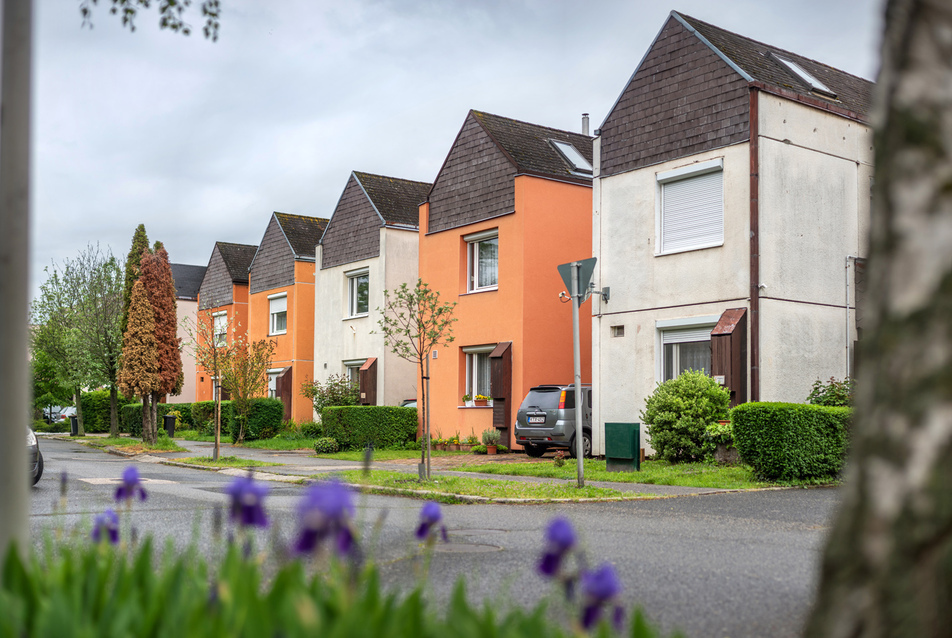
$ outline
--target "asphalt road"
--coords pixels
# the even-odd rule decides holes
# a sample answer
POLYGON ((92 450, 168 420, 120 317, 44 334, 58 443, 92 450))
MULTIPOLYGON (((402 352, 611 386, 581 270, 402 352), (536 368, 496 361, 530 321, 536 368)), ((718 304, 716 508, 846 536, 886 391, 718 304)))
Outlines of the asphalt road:
MULTIPOLYGON (((429 573, 430 596, 444 601, 459 577, 466 576, 469 596, 502 607, 513 604, 528 606, 550 596, 550 604, 559 605, 552 587, 535 574, 545 525, 555 515, 565 515, 578 527, 589 563, 613 562, 624 584, 625 605, 641 604, 652 621, 667 630, 680 627, 689 637, 797 637, 810 605, 821 547, 839 494, 833 488, 712 494, 645 501, 552 505, 468 505, 442 506, 452 541, 434 554, 429 573)), ((32 491, 31 528, 37 544, 48 529, 75 529, 84 536, 94 515, 113 505, 114 484, 130 461, 67 441, 41 440, 47 474, 32 491), (66 513, 55 512, 60 497, 59 474, 65 470, 69 476, 66 513)), ((170 539, 179 547, 195 541, 204 553, 214 553, 218 545, 211 532, 212 512, 228 503, 223 490, 233 478, 218 473, 149 463, 137 464, 150 498, 135 505, 132 520, 139 533, 170 539)), ((400 590, 417 583, 419 563, 413 535, 421 502, 412 499, 365 495, 358 497, 358 517, 367 539, 375 522, 384 517, 373 547, 367 548, 380 565, 384 584, 400 590)), ((276 537, 287 543, 294 534, 296 505, 303 487, 272 482, 267 506, 273 529, 260 535, 259 546, 268 546, 276 537)))

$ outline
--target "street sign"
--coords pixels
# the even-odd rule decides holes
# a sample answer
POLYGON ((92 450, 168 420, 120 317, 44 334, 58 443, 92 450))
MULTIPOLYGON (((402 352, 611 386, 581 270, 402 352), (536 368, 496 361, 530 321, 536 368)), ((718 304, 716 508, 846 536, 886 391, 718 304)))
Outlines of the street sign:
POLYGON ((557 268, 570 294, 572 290, 572 267, 574 263, 579 263, 577 289, 582 295, 578 303, 583 303, 591 295, 590 284, 597 259, 593 257, 584 260, 558 265, 557 268))

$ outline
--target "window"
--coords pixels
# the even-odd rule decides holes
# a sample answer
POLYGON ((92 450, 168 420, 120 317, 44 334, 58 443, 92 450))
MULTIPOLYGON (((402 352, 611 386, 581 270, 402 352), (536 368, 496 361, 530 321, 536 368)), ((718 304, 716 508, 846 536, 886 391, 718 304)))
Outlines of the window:
POLYGON ((213 313, 213 338, 215 347, 224 347, 227 343, 227 312, 225 311, 213 313))
POLYGON ((367 359, 360 359, 358 360, 346 360, 342 362, 344 366, 346 375, 351 384, 358 387, 360 382, 360 369, 367 359))
POLYGON ((482 346, 466 347, 462 349, 466 357, 466 369, 465 392, 475 399, 478 394, 491 397, 490 378, 490 362, 489 355, 495 349, 496 344, 482 346))
POLYGON ((573 173, 578 173, 591 176, 593 172, 593 166, 572 144, 564 141, 550 140, 550 142, 559 152, 569 164, 573 173))
POLYGON ((772 54, 770 55, 783 64, 801 80, 809 86, 811 91, 831 98, 836 99, 836 94, 823 83, 801 66, 794 61, 772 54))
POLYGON ((270 334, 273 335, 287 333, 287 293, 277 295, 269 296, 270 312, 270 334))
POLYGON ((660 188, 659 205, 657 254, 667 254, 723 245, 724 234, 723 187, 723 159, 717 159, 669 171, 658 173, 657 180, 660 188))
POLYGON ((688 370, 702 371, 709 375, 711 368, 711 355, 710 334, 717 322, 718 316, 706 316, 679 320, 658 321, 656 325, 660 332, 661 349, 660 380, 665 381, 678 377, 682 373, 688 370))
POLYGON ((611 337, 615 338, 624 337, 625 333, 625 325, 616 325, 610 327, 611 337))
POLYGON ((348 317, 364 316, 368 314, 369 306, 369 272, 366 268, 362 270, 350 273, 346 273, 348 280, 348 317))
POLYGON ((498 285, 498 229, 468 235, 463 238, 467 243, 468 261, 468 291, 496 290, 498 285))
POLYGON ((278 398, 277 394, 276 385, 276 380, 278 376, 282 373, 283 369, 271 369, 267 371, 268 383, 268 398, 278 398))

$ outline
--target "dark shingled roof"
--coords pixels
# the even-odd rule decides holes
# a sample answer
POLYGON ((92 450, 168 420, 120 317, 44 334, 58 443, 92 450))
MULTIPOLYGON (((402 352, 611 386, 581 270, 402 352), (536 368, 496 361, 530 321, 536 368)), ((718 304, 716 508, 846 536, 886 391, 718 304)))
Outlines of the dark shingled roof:
POLYGON ((325 218, 319 218, 276 212, 274 214, 296 258, 303 258, 313 261, 315 257, 315 251, 329 220, 325 218))
POLYGON ((234 283, 248 283, 249 279, 248 274, 249 269, 258 247, 254 245, 249 245, 220 242, 215 242, 218 249, 228 270, 230 277, 234 283))
POLYGON ((577 181, 581 180, 590 181, 591 177, 577 174, 549 140, 567 142, 573 145, 580 154, 591 163, 593 162, 593 138, 580 134, 542 126, 474 110, 470 112, 521 173, 539 174, 577 181))
POLYGON ((865 117, 870 113, 874 83, 803 56, 747 38, 677 12, 671 14, 692 28, 718 51, 754 80, 799 94, 830 103, 865 117), (824 84, 837 96, 833 100, 812 91, 807 83, 771 54, 780 56, 797 64, 824 84))
POLYGON ((426 198, 432 184, 389 177, 354 171, 354 175, 376 209, 386 224, 399 224, 419 227, 419 206, 426 198))
POLYGON ((171 268, 177 298, 182 299, 197 300, 199 290, 206 271, 206 266, 180 264, 172 263, 171 268))

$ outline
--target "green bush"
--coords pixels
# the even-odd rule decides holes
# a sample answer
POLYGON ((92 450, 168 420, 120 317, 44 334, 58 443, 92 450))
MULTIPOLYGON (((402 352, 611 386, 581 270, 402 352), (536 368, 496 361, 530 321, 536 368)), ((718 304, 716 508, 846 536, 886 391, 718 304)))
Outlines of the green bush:
POLYGON ((320 423, 312 421, 301 423, 300 427, 301 435, 305 438, 319 438, 323 436, 324 432, 322 425, 320 423))
POLYGON ((811 391, 807 398, 807 403, 815 405, 847 407, 852 405, 854 386, 854 381, 848 377, 841 382, 830 376, 829 383, 824 383, 817 379, 814 383, 811 391))
POLYGON ((650 437, 650 443, 658 457, 672 463, 701 461, 712 455, 714 447, 706 433, 707 425, 726 418, 730 401, 729 392, 703 371, 686 371, 678 377, 659 384, 653 394, 647 399, 645 408, 640 415, 650 437))
MULTIPOLYGON (((142 437, 142 403, 129 403, 122 406, 120 410, 120 431, 129 434, 134 437, 142 437)), ((164 431, 163 417, 169 412, 179 409, 181 404, 175 404, 159 403, 157 411, 157 430, 164 431)))
POLYGON ((330 375, 325 383, 305 381, 302 385, 301 390, 303 395, 312 400, 315 410, 320 414, 325 407, 341 406, 352 406, 357 405, 359 398, 359 386, 351 381, 347 375, 343 374, 330 375))
MULTIPOLYGON (((110 431, 110 390, 97 390, 81 394, 81 408, 83 419, 84 430, 89 433, 106 432, 110 431)), ((121 415, 122 407, 132 402, 119 393, 117 400, 118 407, 121 415)))
POLYGON ((176 428, 179 429, 193 429, 195 425, 192 419, 191 403, 175 403, 170 405, 170 410, 175 410, 179 412, 176 428))
MULTIPOLYGON (((272 398, 256 398, 250 400, 250 404, 247 422, 245 428, 244 441, 256 440, 260 438, 273 438, 281 429, 284 410, 284 406, 280 399, 272 398)), ((228 422, 228 429, 232 442, 237 442, 239 433, 240 417, 233 414, 228 422)), ((231 411, 235 412, 232 404, 231 411)))
POLYGON ((339 450, 338 442, 333 438, 329 437, 323 437, 317 439, 315 443, 315 452, 318 454, 330 454, 337 453, 339 450))
MULTIPOLYGON (((199 430, 205 436, 214 436, 214 419, 215 401, 203 401, 191 403, 191 410, 193 427, 199 430)), ((230 432, 230 424, 233 417, 233 410, 231 401, 221 401, 221 430, 224 434, 230 432)))
POLYGON ((848 448, 850 419, 853 411, 849 408, 782 403, 747 403, 734 408, 731 413, 734 443, 743 461, 751 466, 757 475, 765 479, 782 481, 834 477, 841 471, 848 448))
POLYGON ((416 408, 385 406, 336 406, 323 408, 321 419, 325 436, 335 438, 343 449, 364 448, 371 442, 375 448, 380 449, 402 446, 406 442, 415 438, 418 423, 416 408))

